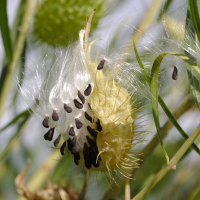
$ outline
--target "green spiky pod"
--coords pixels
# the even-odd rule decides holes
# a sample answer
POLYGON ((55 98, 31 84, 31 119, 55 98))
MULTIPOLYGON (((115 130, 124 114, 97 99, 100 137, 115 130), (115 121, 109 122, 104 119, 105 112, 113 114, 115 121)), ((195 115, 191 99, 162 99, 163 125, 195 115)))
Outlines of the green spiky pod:
POLYGON ((103 0, 95 0, 97 1, 89 0, 86 2, 83 0, 44 0, 40 5, 37 10, 35 14, 34 25, 34 31, 35 39, 40 41, 45 42, 53 46, 68 46, 69 42, 73 42, 77 40, 78 32, 79 34, 80 29, 85 28, 87 20, 94 9, 96 8, 95 16, 92 22, 92 29, 96 28, 99 20, 103 15, 103 10, 104 5, 103 0))

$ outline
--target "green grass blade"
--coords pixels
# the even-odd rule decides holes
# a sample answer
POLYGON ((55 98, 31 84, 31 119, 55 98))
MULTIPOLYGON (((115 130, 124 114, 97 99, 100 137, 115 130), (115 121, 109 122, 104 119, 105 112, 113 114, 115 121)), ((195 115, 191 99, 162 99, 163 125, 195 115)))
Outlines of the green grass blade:
POLYGON ((151 101, 152 109, 154 120, 156 127, 159 138, 159 139, 161 146, 161 147, 166 158, 166 163, 168 166, 169 162, 169 158, 167 153, 164 147, 161 134, 159 118, 158 107, 158 78, 159 74, 160 64, 165 55, 166 54, 162 54, 158 56, 154 61, 151 72, 150 90, 150 91, 152 95, 151 97, 151 101))
POLYGON ((6 54, 6 56, 10 63, 12 61, 12 57, 13 53, 12 44, 10 35, 10 31, 8 26, 7 9, 7 0, 0 0, 0 24, 2 37, 5 50, 6 54))
POLYGON ((19 119, 23 118, 27 118, 30 114, 31 113, 27 110, 21 113, 17 116, 10 122, 5 126, 1 129, 0 128, 0 132, 1 132, 10 126, 18 122, 19 119))
MULTIPOLYGON (((166 114, 172 123, 177 129, 185 139, 188 139, 189 137, 184 131, 178 123, 177 121, 166 105, 162 98, 161 98, 159 94, 158 99, 159 103, 166 114)), ((192 147, 200 156, 200 151, 199 149, 195 143, 194 144, 193 142, 192 147)))
POLYGON ((164 6, 159 15, 158 19, 160 20, 162 17, 167 11, 169 7, 173 0, 167 0, 164 5, 164 6))
MULTIPOLYGON (((187 138, 189 137, 180 126, 175 118, 166 105, 160 95, 158 95, 158 101, 164 111, 170 120, 177 129, 185 139, 189 139, 187 138)), ((143 64, 137 50, 137 48, 134 42, 133 43, 134 49, 136 57, 137 60, 140 66, 143 70, 143 73, 148 84, 150 85, 150 80, 149 76, 148 76, 143 64)), ((198 147, 197 147, 195 143, 194 144, 193 142, 192 147, 200 156, 200 151, 198 147)), ((194 63, 190 63, 194 65, 196 64, 194 63)), ((187 58, 186 59, 187 61, 187 58)))
MULTIPOLYGON (((187 65, 187 71, 190 84, 190 88, 194 97, 196 103, 200 111, 200 75, 189 65, 187 65)), ((198 41, 196 41, 197 44, 195 44, 195 41, 198 38, 195 38, 195 29, 191 19, 190 9, 188 7, 187 13, 185 29, 184 41, 187 45, 188 43, 192 46, 196 47, 194 46, 198 44, 198 41)), ((185 56, 186 54, 189 58, 190 56, 187 51, 185 51, 185 56)), ((197 46, 196 51, 197 49, 197 54, 199 53, 199 49, 197 46)), ((191 58, 194 59, 196 62, 196 58, 191 58)), ((199 64, 197 61, 197 65, 199 66, 199 64)))
MULTIPOLYGON (((173 55, 176 56, 189 64, 197 71, 200 70, 197 68, 197 64, 193 62, 190 58, 185 55, 181 54, 177 52, 165 52, 167 53, 163 53, 158 56, 157 57, 154 61, 152 68, 151 75, 151 79, 150 90, 152 95, 151 99, 153 112, 154 119, 158 133, 160 139, 161 139, 160 126, 158 114, 158 77, 159 73, 160 65, 164 57, 169 54, 169 55, 173 55)), ((188 137, 180 127, 177 127, 181 134, 186 138, 188 137)), ((171 116, 170 116, 168 111, 165 113, 169 115, 167 116, 173 117, 171 116)), ((176 121, 175 118, 173 121, 172 119, 172 123, 176 121)), ((164 108, 165 109, 168 107, 166 106, 164 106, 164 108)), ((164 105, 163 103, 165 102, 163 101, 164 102, 160 102, 164 105)), ((177 122, 176 126, 178 124, 177 122)), ((193 146, 195 145, 194 143, 193 146)), ((196 150, 196 147, 195 148, 196 150)), ((163 150, 164 152, 164 149, 163 150)), ((198 152, 199 154, 199 151, 198 152)))
POLYGON ((198 9, 197 0, 189 0, 189 5, 191 13, 191 17, 193 22, 194 28, 196 32, 197 36, 200 42, 200 21, 198 9))
POLYGON ((12 136, 9 142, 3 151, 1 152, 0 157, 0 162, 3 160, 8 153, 9 151, 13 146, 15 142, 18 138, 20 134, 21 130, 25 124, 29 117, 29 116, 30 115, 26 116, 26 118, 19 124, 17 132, 12 136))

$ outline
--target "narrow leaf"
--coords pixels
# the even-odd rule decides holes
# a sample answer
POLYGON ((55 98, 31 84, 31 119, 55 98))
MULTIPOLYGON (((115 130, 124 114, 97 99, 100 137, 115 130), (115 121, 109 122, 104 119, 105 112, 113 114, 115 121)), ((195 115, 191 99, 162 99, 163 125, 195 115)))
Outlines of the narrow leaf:
POLYGON ((0 132, 1 132, 10 126, 16 123, 16 121, 17 123, 19 119, 23 118, 27 118, 30 114, 28 110, 27 110, 23 112, 14 118, 14 119, 1 129, 0 128, 0 132))
POLYGON ((12 48, 12 44, 10 35, 10 31, 8 26, 7 9, 7 0, 0 0, 0 24, 2 37, 3 41, 6 54, 6 56, 10 63, 12 60, 13 51, 12 48))
MULTIPOLYGON (((190 84, 190 88, 194 97, 196 103, 200 111, 200 79, 199 81, 200 75, 189 65, 187 65, 187 71, 190 84)), ((188 9, 187 12, 186 22, 185 29, 185 33, 184 37, 185 43, 189 43, 194 46, 195 45, 195 30, 193 22, 191 20, 190 9, 188 9), (189 38, 191 39, 188 39, 189 38)), ((185 53, 189 58, 190 56, 186 50, 185 53)), ((197 46, 196 50, 199 51, 199 49, 197 46)), ((196 58, 192 58, 195 60, 196 62, 196 58)), ((198 44, 198 41, 196 41, 197 44, 196 45, 198 44)), ((197 54, 199 53, 198 51, 197 54)))
MULTIPOLYGON (((174 117, 173 115, 168 108, 159 94, 158 95, 158 101, 164 111, 170 120, 177 129, 186 140, 189 137, 180 126, 177 121, 174 117)), ((143 70, 143 73, 145 77, 148 84, 150 85, 150 79, 147 74, 143 64, 137 50, 135 43, 133 42, 134 49, 137 60, 140 66, 143 70)), ((198 147, 197 147, 195 143, 194 144, 193 142, 192 147, 200 156, 200 151, 198 147)), ((190 63, 194 65, 196 64, 194 63, 190 63)), ((186 62, 187 58, 187 56, 185 59, 186 62)))

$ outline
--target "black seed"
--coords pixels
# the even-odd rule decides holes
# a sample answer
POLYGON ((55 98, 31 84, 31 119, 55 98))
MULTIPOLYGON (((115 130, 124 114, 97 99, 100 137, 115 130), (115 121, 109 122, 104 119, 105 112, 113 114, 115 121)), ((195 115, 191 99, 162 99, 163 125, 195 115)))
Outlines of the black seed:
POLYGON ((177 80, 178 76, 178 70, 176 66, 175 65, 173 71, 172 76, 173 80, 177 80))
POLYGON ((96 137, 98 133, 98 132, 93 129, 89 126, 87 126, 87 129, 90 134, 94 137, 96 137))
POLYGON ((72 126, 69 131, 69 135, 71 136, 75 136, 74 128, 72 126))
POLYGON ((49 123, 49 118, 50 117, 46 116, 42 123, 45 128, 49 128, 48 121, 49 123))
POLYGON ((83 153, 85 162, 85 167, 89 169, 91 168, 91 163, 88 150, 88 147, 86 143, 84 143, 83 153))
POLYGON ((99 163, 97 159, 97 156, 93 150, 92 147, 89 147, 89 154, 90 160, 93 165, 95 168, 99 167, 99 163))
POLYGON ((91 94, 92 88, 91 84, 90 83, 84 92, 84 95, 87 96, 89 96, 91 94))
POLYGON ((70 152, 71 147, 71 143, 70 145, 71 141, 71 139, 70 137, 67 141, 68 143, 68 148, 70 152))
POLYGON ((78 96, 82 103, 83 105, 85 102, 85 97, 80 93, 82 92, 78 91, 78 96))
POLYGON ((54 142, 54 146, 57 147, 60 141, 61 136, 60 134, 54 142))
POLYGON ((81 109, 83 108, 83 106, 80 102, 75 99, 74 98, 74 103, 76 108, 81 109))
POLYGON ((54 129, 55 128, 50 128, 50 130, 44 135, 44 139, 50 141, 53 139, 54 129))
POLYGON ((73 139, 72 139, 70 144, 73 146, 77 145, 76 144, 77 137, 75 137, 77 136, 73 137, 73 139))
POLYGON ((105 61, 104 58, 103 61, 102 59, 97 67, 98 71, 99 70, 103 69, 105 61))
POLYGON ((83 152, 83 154, 88 153, 88 148, 87 143, 84 143, 83 152))
POLYGON ((89 103, 88 102, 88 106, 92 111, 92 109, 89 103))
POLYGON ((75 120, 76 128, 79 129, 83 126, 82 122, 77 118, 75 120))
POLYGON ((92 118, 86 111, 85 113, 85 118, 91 122, 92 124, 92 118))
POLYGON ((96 142, 93 140, 88 136, 86 136, 88 142, 91 146, 92 147, 96 146, 96 142))
POLYGON ((77 165, 79 165, 79 162, 78 161, 80 160, 80 156, 78 151, 75 155, 74 153, 74 163, 77 165))
POLYGON ((72 112, 72 108, 70 107, 66 104, 64 104, 64 109, 65 109, 67 113, 71 113, 72 112))
POLYGON ((76 138, 77 140, 76 136, 74 137, 73 138, 70 143, 70 145, 68 142, 68 146, 71 153, 73 154, 77 153, 76 148, 76 138))
POLYGON ((97 122, 96 121, 97 129, 99 132, 102 131, 102 127, 100 123, 100 122, 99 118, 97 122))
POLYGON ((62 155, 64 155, 66 144, 66 140, 62 145, 60 149, 61 156, 62 155))
MULTIPOLYGON (((97 156, 99 153, 98 148, 96 144, 94 147, 94 151, 96 154, 97 156)), ((98 157, 98 160, 101 160, 100 154, 98 157)))
POLYGON ((53 109, 52 118, 54 121, 58 121, 59 119, 59 117, 55 109, 54 111, 53 109))

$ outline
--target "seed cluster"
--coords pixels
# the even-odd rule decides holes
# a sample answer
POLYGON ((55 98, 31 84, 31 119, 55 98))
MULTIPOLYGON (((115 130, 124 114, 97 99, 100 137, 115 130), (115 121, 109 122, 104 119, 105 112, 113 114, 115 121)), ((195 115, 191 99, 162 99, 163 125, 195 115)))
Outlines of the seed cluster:
MULTIPOLYGON (((92 165, 96 168, 98 168, 100 164, 98 163, 101 159, 97 145, 96 138, 97 140, 97 135, 102 131, 102 127, 99 119, 97 119, 94 115, 90 106, 90 102, 88 102, 87 97, 89 97, 92 93, 92 89, 93 89, 91 84, 88 84, 87 88, 85 89, 83 95, 80 90, 78 90, 77 95, 79 99, 75 99, 73 100, 75 108, 79 110, 83 109, 83 106, 87 101, 88 107, 92 113, 93 117, 86 111, 82 111, 84 112, 83 116, 86 118, 84 119, 92 124, 90 125, 89 125, 80 120, 78 117, 74 119, 75 123, 75 126, 77 130, 81 129, 84 126, 86 126, 87 133, 86 136, 86 142, 84 142, 82 150, 78 149, 77 148, 77 143, 78 141, 76 132, 74 128, 75 127, 69 127, 68 132, 69 138, 65 141, 64 142, 60 148, 60 152, 63 156, 65 153, 65 148, 67 147, 68 149, 74 157, 74 163, 79 166, 79 160, 81 159, 80 152, 81 151, 82 151, 83 155, 84 163, 86 168, 90 169, 92 165)), ((51 128, 50 128, 48 132, 44 135, 44 139, 50 141, 52 141, 54 133, 55 127, 51 128)), ((52 115, 52 120, 56 122, 57 121, 59 120, 59 116, 56 110, 54 108, 52 115)), ((65 103, 63 107, 65 111, 69 114, 73 112, 73 110, 70 106, 65 103)), ((49 128, 49 116, 46 116, 43 121, 42 123, 45 128, 49 128)), ((98 66, 97 65, 97 70, 101 70, 104 66, 105 60, 101 60, 98 66)), ((54 141, 54 146, 57 147, 60 141, 61 137, 61 135, 59 135, 54 141)))

